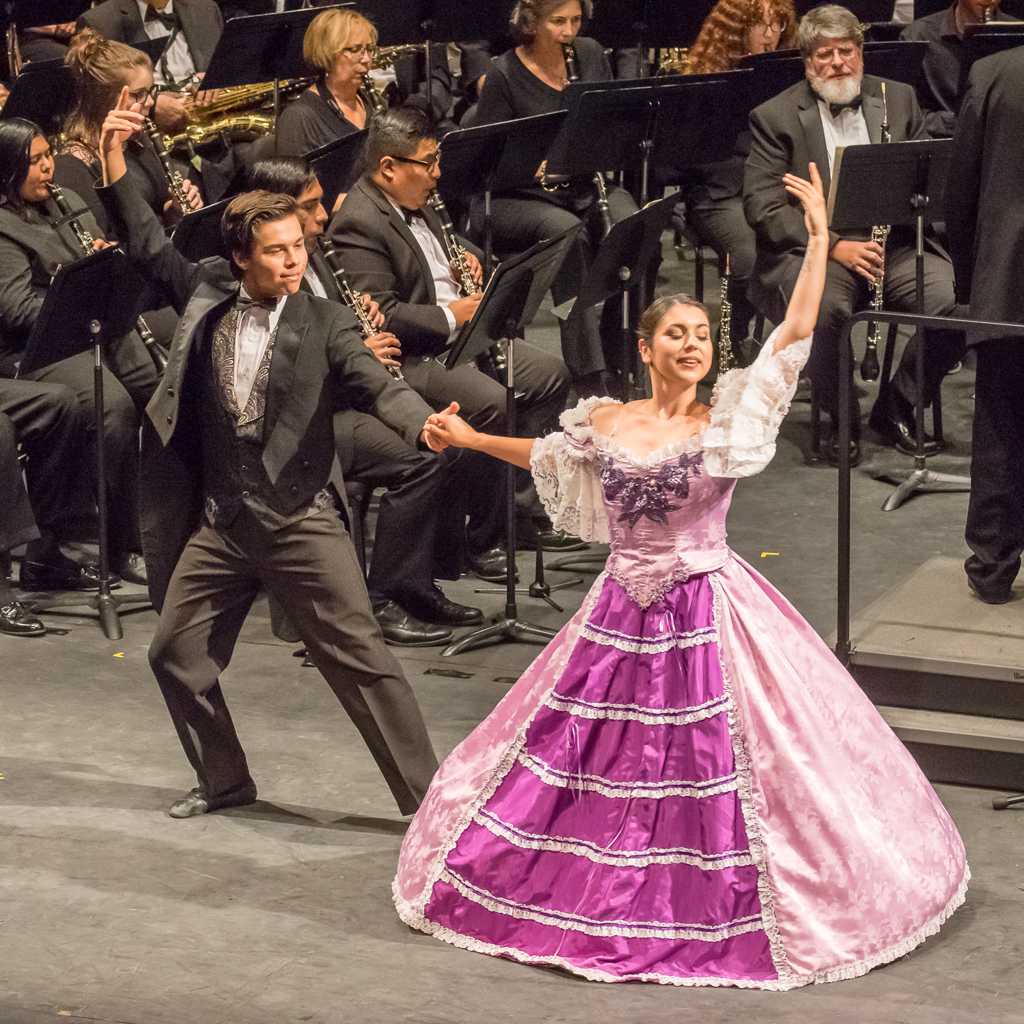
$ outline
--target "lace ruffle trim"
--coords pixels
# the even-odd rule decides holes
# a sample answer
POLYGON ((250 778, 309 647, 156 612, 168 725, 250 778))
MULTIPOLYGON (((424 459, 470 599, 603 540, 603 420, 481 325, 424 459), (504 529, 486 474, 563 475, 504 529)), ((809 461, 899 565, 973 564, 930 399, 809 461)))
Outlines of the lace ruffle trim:
POLYGON ((700 635, 649 641, 637 640, 629 640, 599 632, 588 625, 581 630, 581 637, 593 643, 604 646, 610 646, 621 651, 634 654, 653 654, 664 653, 675 648, 682 650, 697 646, 717 642, 717 635, 713 633, 705 633, 700 635))
MULTIPOLYGON (((613 557, 606 569, 607 574, 616 581, 633 601, 640 607, 645 609, 663 598, 677 585, 688 581, 695 574, 684 568, 678 567, 664 576, 655 578, 648 575, 632 575, 626 572, 618 565, 613 557)), ((719 565, 702 571, 710 573, 723 567, 719 565)), ((722 560, 723 566, 730 556, 727 549, 722 560)))
POLYGON ((567 697, 553 692, 547 699, 547 707, 575 716, 592 720, 612 720, 637 722, 647 725, 687 725, 712 718, 727 710, 728 702, 723 698, 717 698, 702 705, 686 708, 656 708, 630 704, 620 704, 584 701, 578 698, 567 697))
POLYGON ((498 837, 520 848, 548 852, 556 852, 586 859, 594 863, 620 868, 644 868, 653 865, 670 865, 681 864, 707 870, 720 870, 732 867, 750 866, 752 862, 749 851, 728 851, 712 853, 686 848, 647 848, 635 850, 617 850, 599 846, 589 841, 567 837, 541 835, 526 832, 504 821, 485 809, 481 809, 474 819, 476 823, 498 837))

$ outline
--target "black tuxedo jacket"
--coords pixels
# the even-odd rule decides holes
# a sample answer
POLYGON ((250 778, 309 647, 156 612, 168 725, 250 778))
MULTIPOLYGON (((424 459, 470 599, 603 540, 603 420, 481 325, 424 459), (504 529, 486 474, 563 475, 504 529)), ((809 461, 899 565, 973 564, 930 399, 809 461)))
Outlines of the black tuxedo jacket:
MULTIPOLYGON (((152 601, 159 610, 173 569, 199 518, 203 493, 196 420, 190 408, 200 392, 194 374, 209 370, 204 360, 193 356, 208 327, 231 304, 238 288, 227 261, 215 256, 198 264, 189 262, 169 243, 153 213, 125 177, 101 191, 130 259, 164 287, 180 318, 171 344, 166 374, 149 404, 143 429, 142 490, 142 535, 152 601)), ((353 314, 341 305, 300 292, 289 297, 279 321, 267 389, 262 459, 282 507, 296 510, 310 503, 315 494, 340 476, 336 466, 332 419, 343 389, 348 400, 379 417, 414 447, 431 410, 408 386, 393 379, 362 342, 353 314)))
POLYGON ((1021 269, 1024 264, 1024 209, 1021 202, 1021 177, 1024 160, 1024 49, 1015 49, 980 60, 972 68, 969 87, 961 108, 955 138, 954 157, 946 187, 945 218, 952 253, 959 301, 969 302, 974 318, 1024 323, 1024 292, 1021 269))
MULTIPOLYGON (((389 200, 368 176, 364 175, 352 188, 328 228, 330 238, 340 251, 347 274, 355 290, 368 292, 379 305, 385 318, 384 329, 396 335, 401 341, 404 359, 435 356, 445 350, 449 337, 449 324, 444 312, 437 304, 433 279, 428 264, 408 225, 389 200)), ((427 224, 436 237, 441 238, 440 224, 433 210, 425 207, 421 212, 427 224)), ((460 239, 467 249, 479 255, 473 246, 460 239)))
MULTIPOLYGON (((220 9, 214 0, 174 0, 173 9, 179 20, 197 71, 206 71, 220 37, 224 22, 220 9)), ((97 6, 81 15, 78 20, 78 28, 90 27, 109 39, 132 45, 148 40, 136 0, 105 0, 97 6)))
MULTIPOLYGON (((808 240, 801 205, 786 192, 781 179, 786 172, 808 178, 808 163, 814 161, 821 175, 826 196, 831 184, 827 149, 816 96, 805 79, 754 109, 750 115, 751 146, 745 167, 743 192, 745 217, 756 233, 757 251, 750 295, 761 308, 773 309, 780 292, 788 296, 795 282, 808 240)), ((924 138, 924 121, 912 87, 887 79, 887 110, 892 143, 924 138)), ((879 78, 865 74, 862 87, 863 112, 871 142, 878 144, 883 113, 879 78)), ((830 231, 832 245, 841 237, 830 231)), ((860 237, 869 238, 869 228, 860 237)))

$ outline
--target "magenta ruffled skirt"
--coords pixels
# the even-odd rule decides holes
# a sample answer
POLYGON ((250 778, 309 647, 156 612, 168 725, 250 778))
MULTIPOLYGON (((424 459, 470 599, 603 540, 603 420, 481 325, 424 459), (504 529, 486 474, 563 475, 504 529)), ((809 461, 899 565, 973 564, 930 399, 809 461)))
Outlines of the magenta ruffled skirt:
POLYGON ((938 927, 963 899, 968 870, 958 833, 928 782, 847 674, 783 598, 737 558, 723 569, 680 583, 646 609, 636 604, 613 578, 600 578, 582 608, 489 718, 446 759, 406 837, 395 884, 396 905, 405 922, 466 949, 564 968, 595 980, 781 988, 854 976, 905 953, 938 927), (871 820, 850 818, 852 800, 871 820))

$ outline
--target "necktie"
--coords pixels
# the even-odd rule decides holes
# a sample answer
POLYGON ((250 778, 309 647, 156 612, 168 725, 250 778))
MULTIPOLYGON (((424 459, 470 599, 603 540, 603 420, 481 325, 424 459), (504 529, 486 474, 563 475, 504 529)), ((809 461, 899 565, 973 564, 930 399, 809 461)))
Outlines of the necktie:
POLYGON ((833 118, 838 118, 843 111, 847 109, 856 111, 862 106, 862 97, 859 95, 845 103, 829 103, 829 112, 833 118))

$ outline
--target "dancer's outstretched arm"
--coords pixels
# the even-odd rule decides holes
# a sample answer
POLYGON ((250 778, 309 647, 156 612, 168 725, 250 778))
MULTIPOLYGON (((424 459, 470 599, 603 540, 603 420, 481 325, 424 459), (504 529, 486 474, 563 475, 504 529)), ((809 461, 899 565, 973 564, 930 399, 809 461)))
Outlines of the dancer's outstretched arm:
POLYGON ((785 319, 775 337, 774 351, 778 352, 793 343, 811 335, 816 325, 825 282, 829 244, 828 220, 821 178, 814 162, 809 164, 810 181, 791 174, 784 175, 783 180, 787 192, 799 200, 803 207, 808 240, 801 268, 787 308, 785 319))
POLYGON ((457 402, 452 402, 448 408, 429 417, 423 431, 428 447, 437 452, 449 447, 463 448, 482 452, 525 469, 530 469, 530 455, 534 442, 532 438, 509 437, 485 434, 477 431, 457 415, 460 407, 457 402))

